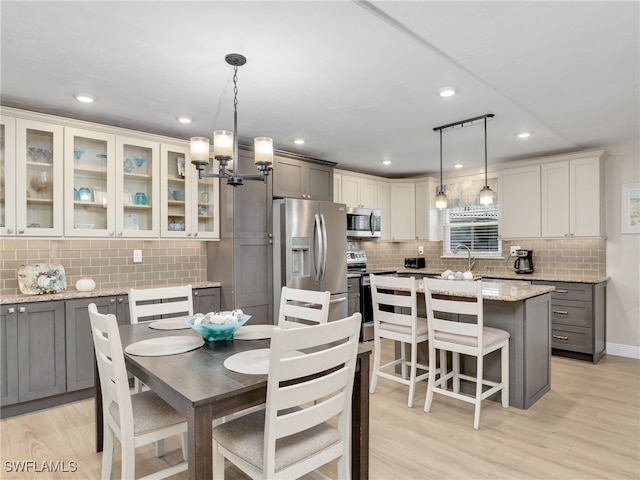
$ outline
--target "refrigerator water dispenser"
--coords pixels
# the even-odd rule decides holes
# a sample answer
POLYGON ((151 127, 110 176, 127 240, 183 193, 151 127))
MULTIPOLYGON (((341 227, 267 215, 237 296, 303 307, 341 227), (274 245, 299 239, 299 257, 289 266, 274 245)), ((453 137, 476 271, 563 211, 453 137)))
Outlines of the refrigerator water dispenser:
POLYGON ((292 237, 291 242, 291 255, 292 275, 295 277, 307 277, 310 273, 310 239, 307 237, 292 237))

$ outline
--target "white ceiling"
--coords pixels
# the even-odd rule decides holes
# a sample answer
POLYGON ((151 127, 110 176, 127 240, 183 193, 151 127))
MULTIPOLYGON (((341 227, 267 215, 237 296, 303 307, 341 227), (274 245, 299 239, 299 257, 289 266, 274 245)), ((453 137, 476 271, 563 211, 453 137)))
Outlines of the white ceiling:
MULTIPOLYGON (((339 163, 339 167, 388 176, 431 174, 439 170, 439 139, 434 127, 489 113, 496 115, 488 121, 488 164, 639 141, 640 124, 640 3, 636 1, 461 2, 403 1, 377 2, 326 1, 190 2, 146 1, 112 2, 1 1, 1 104, 181 138, 210 135, 214 129, 233 129, 233 69, 223 61, 227 53, 243 53, 249 60, 238 72, 238 126, 240 142, 249 143, 254 136, 273 136, 275 148, 339 163), (77 103, 72 94, 80 92, 94 94, 96 102, 89 105, 77 103), (438 97, 438 88, 452 85, 460 92, 451 98, 438 97), (177 115, 191 115, 193 122, 186 126, 176 122, 177 115), (522 130, 533 132, 527 141, 515 137, 522 130), (302 147, 291 143, 298 136, 307 139, 302 147), (383 158, 393 160, 390 168, 381 164, 383 158)), ((443 159, 445 171, 459 161, 469 169, 484 165, 483 125, 443 131, 443 159)))

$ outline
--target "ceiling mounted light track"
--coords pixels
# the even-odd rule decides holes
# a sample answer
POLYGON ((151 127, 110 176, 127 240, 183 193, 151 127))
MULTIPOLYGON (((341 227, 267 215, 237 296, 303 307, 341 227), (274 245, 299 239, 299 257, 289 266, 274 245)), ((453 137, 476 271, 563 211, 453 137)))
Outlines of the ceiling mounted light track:
POLYGON ((479 201, 481 205, 489 205, 493 203, 493 192, 488 185, 487 176, 487 135, 486 124, 487 118, 493 118, 495 114, 487 114, 437 127, 432 130, 440 132, 440 186, 436 193, 435 205, 437 209, 442 209, 447 208, 448 201, 444 190, 442 178, 442 131, 448 129, 460 128, 473 125, 482 122, 484 123, 484 147, 485 169, 485 185, 481 190, 479 196, 479 201))

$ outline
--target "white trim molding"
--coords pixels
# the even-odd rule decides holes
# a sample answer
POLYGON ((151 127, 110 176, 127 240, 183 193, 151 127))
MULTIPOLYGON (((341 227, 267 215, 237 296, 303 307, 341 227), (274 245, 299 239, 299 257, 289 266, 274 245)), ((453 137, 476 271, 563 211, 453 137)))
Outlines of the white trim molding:
POLYGON ((635 346, 610 343, 606 343, 606 354, 625 357, 637 359, 640 359, 640 346, 635 346))

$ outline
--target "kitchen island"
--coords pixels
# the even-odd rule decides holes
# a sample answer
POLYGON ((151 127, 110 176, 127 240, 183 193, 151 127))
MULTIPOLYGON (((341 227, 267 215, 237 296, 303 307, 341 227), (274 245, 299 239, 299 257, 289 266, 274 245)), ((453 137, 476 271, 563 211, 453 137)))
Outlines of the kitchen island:
MULTIPOLYGON (((555 287, 543 285, 521 285, 497 281, 483 281, 484 325, 490 327, 498 328, 510 332, 509 355, 509 398, 510 406, 523 409, 528 409, 551 388, 551 293, 555 287)), ((484 362, 485 379, 497 381, 500 379, 500 351, 485 356, 484 362)), ((423 281, 421 278, 418 282, 418 316, 426 317, 423 281)), ((461 361, 461 369, 466 374, 475 376, 475 358, 462 356, 461 361)), ((421 359, 428 359, 427 344, 421 344, 419 353, 421 359)), ((474 388, 473 384, 461 384, 461 390, 472 393, 474 388)), ((452 292, 439 292, 444 296, 452 296, 452 292)), ((457 321, 466 321, 460 314, 457 321)), ((499 393, 492 397, 499 401, 499 393)))

